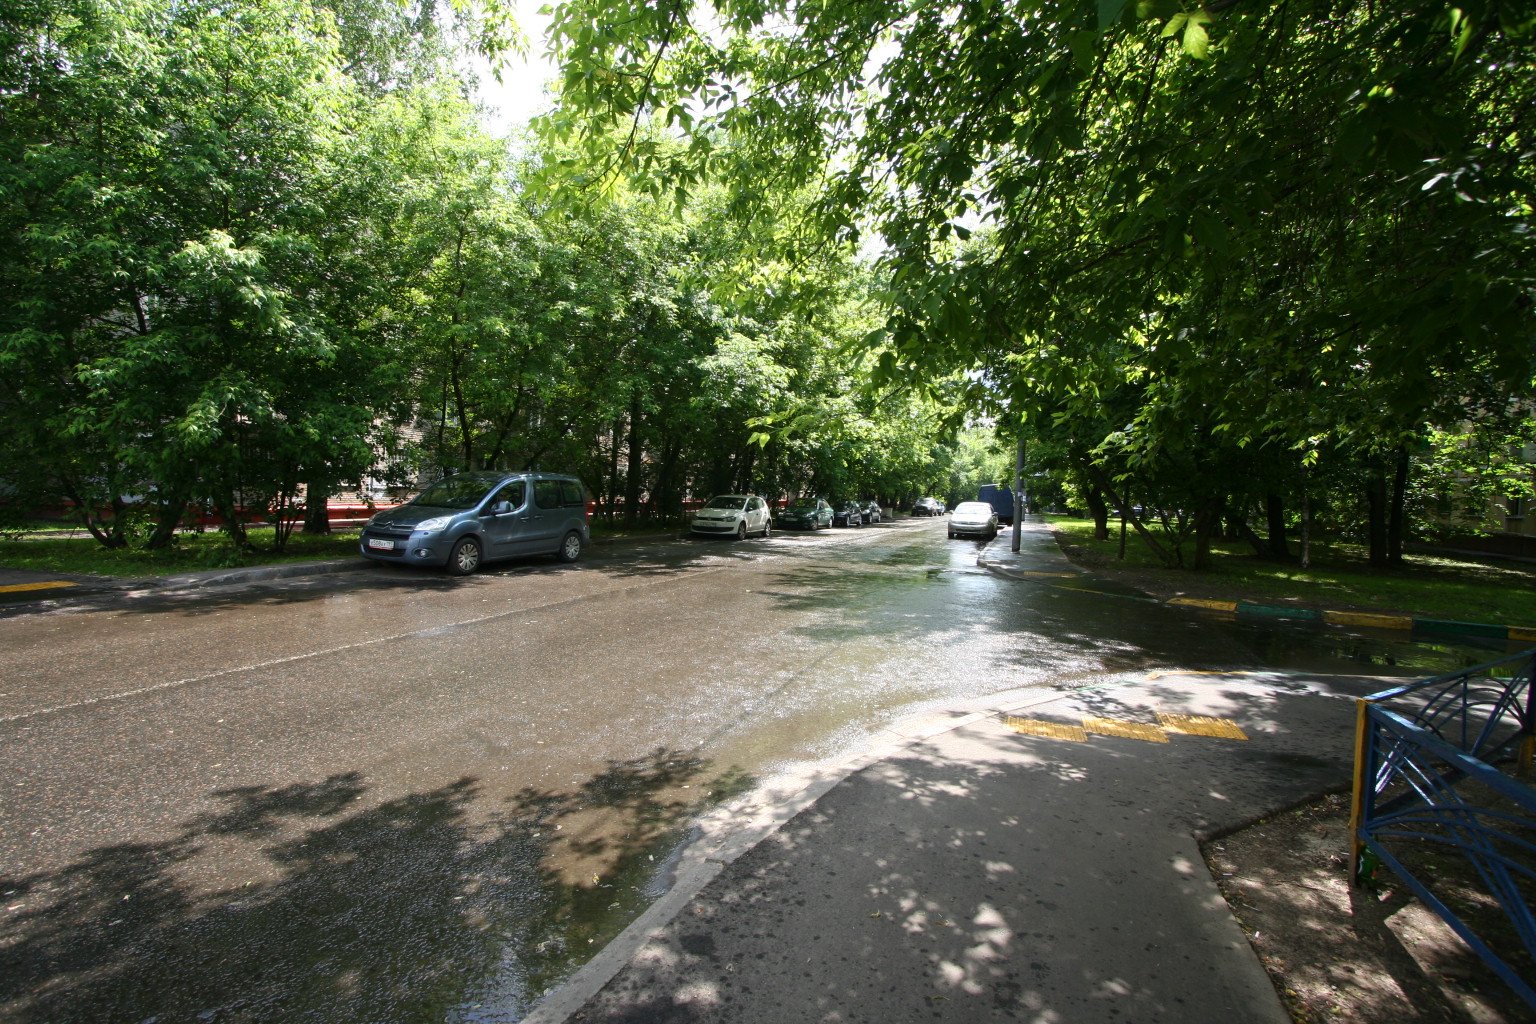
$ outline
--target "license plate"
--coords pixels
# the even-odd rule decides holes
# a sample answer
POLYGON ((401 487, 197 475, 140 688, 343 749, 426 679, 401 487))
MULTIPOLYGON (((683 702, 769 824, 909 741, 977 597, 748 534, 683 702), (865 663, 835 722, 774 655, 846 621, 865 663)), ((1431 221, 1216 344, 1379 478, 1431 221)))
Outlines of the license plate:
POLYGON ((368 538, 368 545, 371 549, 384 550, 392 550, 394 546, 393 541, 373 538, 368 538))

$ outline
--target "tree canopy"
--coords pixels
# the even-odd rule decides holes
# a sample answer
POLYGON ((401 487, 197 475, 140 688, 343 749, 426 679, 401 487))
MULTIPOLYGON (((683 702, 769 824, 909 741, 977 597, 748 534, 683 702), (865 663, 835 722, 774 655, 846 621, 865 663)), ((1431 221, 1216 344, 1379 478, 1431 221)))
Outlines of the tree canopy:
POLYGON ((1023 434, 1034 469, 1074 482, 1094 511, 1145 508, 1147 542, 1196 565, 1216 529, 1235 529, 1278 557, 1296 526, 1356 524, 1380 562, 1393 559, 1412 515, 1534 490, 1529 468, 1512 452, 1533 439, 1533 13, 1525 3, 1212 0, 961 0, 956 3, 570 0, 555 7, 549 53, 562 63, 562 103, 531 138, 497 139, 483 129, 463 67, 515 44, 501 0, 243 0, 237 5, 157 0, 20 0, 0 11, 0 281, 11 300, 0 316, 0 485, 11 509, 67 499, 107 544, 169 544, 189 508, 217 510, 240 543, 242 510, 276 516, 373 479, 407 480, 461 468, 540 466, 579 471, 608 515, 653 515, 713 489, 906 499, 956 486, 996 460, 958 427, 995 421, 1007 449, 1023 434))
POLYGON ((775 2, 635 5, 569 0, 557 9, 555 52, 565 60, 564 105, 546 129, 584 146, 589 165, 652 176, 659 190, 687 189, 707 175, 733 183, 735 210, 748 218, 774 203, 775 190, 816 182, 819 199, 800 226, 803 245, 874 237, 892 315, 870 339, 880 382, 971 371, 971 403, 1038 432, 1064 432, 1057 450, 1078 463, 1090 489, 1152 492, 1160 506, 1186 511, 1204 537, 1263 493, 1305 505, 1325 480, 1352 477, 1367 496, 1373 552, 1388 560, 1407 485, 1401 465, 1439 428, 1506 429, 1510 419, 1529 418, 1533 371, 1533 43, 1536 15, 1521 2, 1381 4, 1327 0, 1186 5, 1166 0, 965 0, 948 4, 775 2), (625 125, 670 125, 688 144, 658 147, 637 130, 618 151, 605 141, 625 125))
POLYGON ((940 473, 918 456, 947 426, 914 398, 880 409, 853 387, 840 350, 875 326, 880 299, 845 247, 790 260, 769 231, 749 230, 720 214, 721 195, 699 188, 681 211, 632 188, 529 187, 537 169, 558 165, 570 151, 487 135, 461 72, 467 54, 493 52, 512 36, 498 6, 363 0, 244 0, 237 4, 151 0, 68 0, 10 5, 0 15, 0 229, 6 241, 0 279, 9 300, 0 317, 0 495, 12 511, 68 501, 106 545, 167 545, 190 510, 216 511, 239 544, 251 514, 291 525, 302 493, 312 505, 371 476, 403 483, 460 468, 537 467, 579 471, 607 512, 634 517, 679 511, 685 498, 716 488, 786 495, 806 487, 897 500, 924 491, 940 473), (793 420, 796 428, 770 437, 759 424, 793 420))

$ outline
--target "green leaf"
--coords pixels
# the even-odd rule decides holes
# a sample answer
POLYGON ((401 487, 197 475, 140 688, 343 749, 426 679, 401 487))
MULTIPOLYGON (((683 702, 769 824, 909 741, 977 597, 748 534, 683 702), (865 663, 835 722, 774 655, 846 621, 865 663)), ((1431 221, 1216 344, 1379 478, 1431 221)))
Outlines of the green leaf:
POLYGON ((1204 24, 1194 18, 1190 18, 1184 30, 1182 45, 1185 52, 1192 57, 1203 60, 1207 58, 1210 42, 1209 36, 1204 24))
POLYGON ((1125 9, 1128 0, 1099 0, 1098 7, 1098 26, 1100 33, 1105 32, 1119 20, 1125 9))

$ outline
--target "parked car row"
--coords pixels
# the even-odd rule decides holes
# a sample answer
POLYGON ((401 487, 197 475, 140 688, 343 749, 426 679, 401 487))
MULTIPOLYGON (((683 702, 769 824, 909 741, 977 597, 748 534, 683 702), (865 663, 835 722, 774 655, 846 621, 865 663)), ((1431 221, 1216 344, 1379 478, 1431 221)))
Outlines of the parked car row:
MULTIPOLYGON (((485 563, 523 556, 553 554, 566 562, 576 562, 590 541, 584 485, 574 476, 536 472, 487 472, 465 472, 437 481, 407 503, 371 516, 362 530, 358 548, 364 556, 378 561, 445 568, 454 575, 468 575, 485 563)), ((843 501, 835 508, 822 498, 798 497, 775 516, 765 498, 757 495, 724 494, 713 497, 700 508, 690 522, 691 533, 745 539, 748 535, 771 536, 774 526, 812 531, 837 526, 855 527, 882 522, 884 512, 878 502, 843 501)), ((975 529, 971 519, 960 516, 970 506, 991 511, 984 503, 967 502, 958 507, 949 527, 950 538, 975 529)), ((943 504, 927 497, 914 504, 912 515, 943 515, 943 504)), ((990 536, 997 535, 996 515, 990 520, 990 536)))

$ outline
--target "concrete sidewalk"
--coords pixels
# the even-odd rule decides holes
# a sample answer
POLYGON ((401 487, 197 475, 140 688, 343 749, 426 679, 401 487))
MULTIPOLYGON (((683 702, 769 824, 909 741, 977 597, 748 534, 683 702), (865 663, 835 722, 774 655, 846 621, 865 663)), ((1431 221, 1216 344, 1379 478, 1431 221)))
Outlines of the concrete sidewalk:
MULTIPOLYGON (((1197 844, 1348 781, 1355 710, 1349 698, 1380 688, 1380 679, 1268 673, 1137 673, 1105 677, 1088 689, 1022 689, 888 731, 875 748, 845 763, 788 780, 721 809, 701 823, 701 838, 685 851, 671 891, 571 980, 535 1006, 527 1022, 655 1022, 946 1021, 1285 1023, 1289 1017, 1207 870, 1197 844)), ((1062 558, 1047 530, 1026 530, 1023 550, 984 556, 1023 581, 1051 576, 1091 584, 1062 558)))

